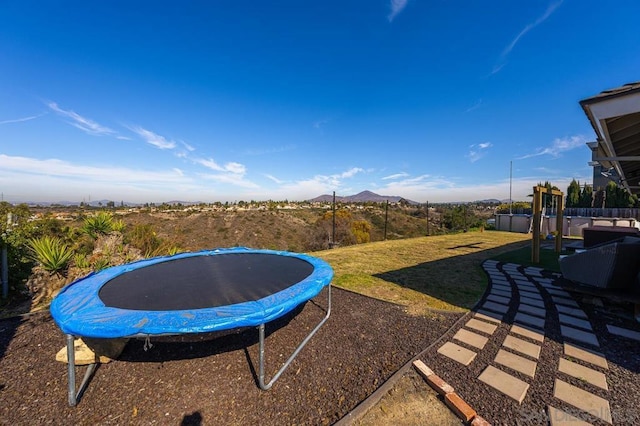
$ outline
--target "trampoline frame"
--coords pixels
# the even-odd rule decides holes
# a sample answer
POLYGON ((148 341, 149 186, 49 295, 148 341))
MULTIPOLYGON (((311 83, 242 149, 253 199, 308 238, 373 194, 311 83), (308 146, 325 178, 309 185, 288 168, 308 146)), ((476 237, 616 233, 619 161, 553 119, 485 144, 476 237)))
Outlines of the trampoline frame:
MULTIPOLYGON (((331 313, 331 279, 323 286, 327 287, 327 305, 326 309, 318 307, 326 312, 322 319, 298 345, 289 357, 268 382, 266 382, 265 375, 265 324, 281 317, 267 318, 258 325, 254 325, 258 331, 258 341, 259 345, 258 352, 258 370, 257 379, 259 387, 263 390, 269 390, 282 374, 289 366, 303 348, 328 319, 331 313)), ((76 375, 75 352, 74 342, 77 337, 84 337, 80 334, 63 331, 66 339, 67 358, 68 394, 68 404, 73 407, 78 404, 87 388, 90 381, 96 370, 99 363, 98 361, 88 365, 87 369, 79 386, 77 386, 76 375)), ((142 333, 135 334, 121 337, 134 338, 144 338, 148 339, 152 336, 172 336, 186 334, 195 334, 209 331, 204 330, 190 333, 172 332, 158 334, 142 333)), ((314 300, 319 295, 319 291, 315 296, 300 302, 297 306, 308 301, 314 300)), ((243 328, 243 326, 236 326, 229 329, 235 329, 243 328)), ((289 254, 295 257, 297 254, 289 254)))
MULTIPOLYGON (((328 293, 326 314, 310 333, 306 336, 268 383, 265 383, 265 323, 261 324, 257 326, 259 337, 259 364, 258 381, 259 387, 263 390, 269 390, 295 358, 312 337, 329 318, 331 311, 331 286, 330 282, 327 286, 328 293)), ((85 390, 91 378, 97 367, 98 363, 90 364, 86 371, 80 386, 76 389, 75 352, 74 343, 76 336, 70 334, 66 334, 67 359, 68 363, 68 400, 69 406, 76 406, 85 390)))

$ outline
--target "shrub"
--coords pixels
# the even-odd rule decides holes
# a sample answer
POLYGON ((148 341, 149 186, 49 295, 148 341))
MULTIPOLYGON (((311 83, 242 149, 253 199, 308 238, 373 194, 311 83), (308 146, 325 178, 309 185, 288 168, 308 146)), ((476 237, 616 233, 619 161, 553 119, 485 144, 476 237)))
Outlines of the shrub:
POLYGON ((101 235, 105 235, 112 231, 114 225, 112 213, 101 211, 97 215, 90 217, 85 218, 84 223, 82 230, 89 235, 94 239, 101 235))
POLYGON ((37 261, 42 265, 45 270, 51 273, 61 273, 67 268, 68 264, 74 254, 71 249, 59 239, 55 237, 43 236, 44 237, 34 238, 29 241, 29 245, 37 261))

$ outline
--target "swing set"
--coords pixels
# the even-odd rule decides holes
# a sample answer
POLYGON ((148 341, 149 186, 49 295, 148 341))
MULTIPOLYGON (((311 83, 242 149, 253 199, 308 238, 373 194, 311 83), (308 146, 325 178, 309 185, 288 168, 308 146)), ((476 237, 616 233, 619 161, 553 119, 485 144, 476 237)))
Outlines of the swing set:
POLYGON ((564 195, 561 191, 537 185, 533 189, 533 211, 532 234, 532 240, 531 261, 536 264, 540 262, 541 229, 544 205, 543 200, 543 196, 552 197, 552 205, 555 201, 556 207, 556 224, 555 247, 555 252, 560 253, 562 249, 564 195))

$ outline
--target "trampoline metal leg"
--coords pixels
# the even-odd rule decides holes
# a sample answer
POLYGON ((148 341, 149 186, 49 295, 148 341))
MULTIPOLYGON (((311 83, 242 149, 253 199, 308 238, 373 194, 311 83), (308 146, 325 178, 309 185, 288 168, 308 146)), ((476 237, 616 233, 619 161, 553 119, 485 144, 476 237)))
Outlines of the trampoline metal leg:
POLYGON ((331 312, 331 284, 328 287, 328 305, 326 314, 319 324, 309 333, 283 365, 277 372, 269 382, 265 384, 265 375, 264 364, 265 350, 264 352, 265 340, 264 333, 265 327, 264 323, 258 326, 259 336, 259 385, 262 390, 269 390, 275 382, 307 343, 326 321, 329 317, 331 312))
POLYGON ((72 335, 66 334, 67 344, 68 378, 68 400, 69 406, 75 407, 85 389, 91 377, 97 366, 97 363, 90 364, 87 369, 82 382, 76 393, 75 360, 75 352, 74 343, 75 337, 72 335))

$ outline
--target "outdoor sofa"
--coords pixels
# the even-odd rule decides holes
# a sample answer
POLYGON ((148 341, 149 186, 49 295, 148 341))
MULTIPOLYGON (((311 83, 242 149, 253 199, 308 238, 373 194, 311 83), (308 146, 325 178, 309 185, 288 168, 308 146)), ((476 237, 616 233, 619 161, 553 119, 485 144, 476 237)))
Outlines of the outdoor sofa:
POLYGON ((617 240, 600 244, 560 259, 560 268, 564 278, 581 285, 610 290, 619 290, 633 294, 640 294, 638 275, 640 271, 640 238, 636 237, 626 236, 617 240))

